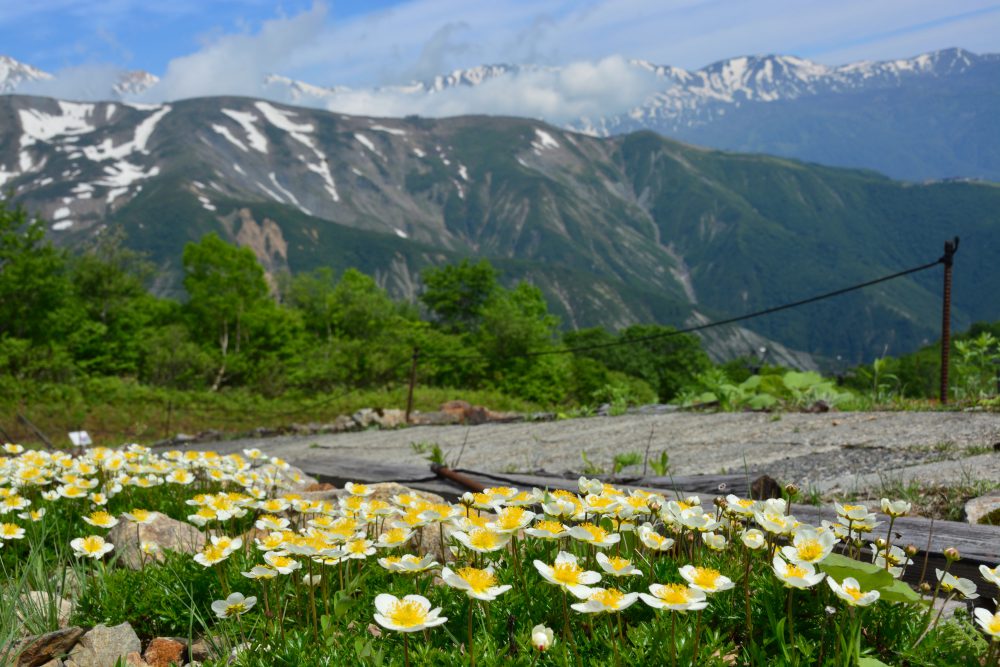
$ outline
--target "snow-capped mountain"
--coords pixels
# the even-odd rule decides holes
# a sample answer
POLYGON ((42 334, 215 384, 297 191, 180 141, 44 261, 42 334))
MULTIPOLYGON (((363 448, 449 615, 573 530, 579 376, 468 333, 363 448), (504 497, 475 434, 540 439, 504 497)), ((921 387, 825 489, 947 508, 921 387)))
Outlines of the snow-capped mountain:
POLYGON ((580 120, 572 125, 578 129, 602 136, 638 129, 654 129, 673 136, 689 128, 706 124, 745 104, 783 102, 822 95, 841 95, 903 86, 963 75, 979 67, 1000 64, 1000 55, 979 55, 960 49, 947 49, 906 59, 889 61, 864 61, 833 67, 792 56, 771 55, 730 58, 693 71, 636 60, 634 66, 653 73, 664 82, 663 88, 643 104, 622 115, 580 120))
MULTIPOLYGON (((10 94, 22 92, 26 84, 52 81, 55 77, 49 73, 5 55, 0 55, 0 94, 10 94)), ((102 90, 97 92, 96 96, 111 100, 123 100, 140 95, 158 82, 159 78, 152 74, 141 70, 122 71, 107 91, 102 90)))
POLYGON ((48 80, 53 77, 45 72, 7 56, 0 55, 0 94, 14 92, 22 83, 48 80))

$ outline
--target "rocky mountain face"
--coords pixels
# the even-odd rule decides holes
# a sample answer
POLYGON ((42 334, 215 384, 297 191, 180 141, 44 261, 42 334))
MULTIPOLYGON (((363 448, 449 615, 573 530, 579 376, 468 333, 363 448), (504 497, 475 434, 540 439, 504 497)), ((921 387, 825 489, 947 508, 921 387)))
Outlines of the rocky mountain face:
MULTIPOLYGON (((147 252, 161 267, 156 290, 179 295, 179 263, 184 244, 211 232, 253 249, 269 272, 356 267, 373 274, 396 295, 414 297, 421 268, 469 256, 490 258, 509 282, 526 279, 541 287, 567 327, 659 322, 680 326, 739 314, 809 296, 935 259, 945 238, 964 237, 956 268, 955 314, 957 327, 1000 313, 1000 248, 994 241, 1000 229, 1000 186, 969 183, 904 184, 867 172, 828 168, 764 156, 730 154, 683 145, 647 131, 599 139, 530 120, 488 117, 381 119, 349 116, 244 98, 201 98, 160 105, 70 102, 7 94, 0 98, 0 187, 47 220, 56 242, 75 247, 109 224, 124 227, 131 245, 147 252)), ((903 352, 938 335, 940 272, 929 271, 826 302, 747 322, 744 328, 715 329, 707 339, 717 356, 746 354, 768 344, 776 359, 808 366, 816 359, 858 361, 885 352, 903 352)))

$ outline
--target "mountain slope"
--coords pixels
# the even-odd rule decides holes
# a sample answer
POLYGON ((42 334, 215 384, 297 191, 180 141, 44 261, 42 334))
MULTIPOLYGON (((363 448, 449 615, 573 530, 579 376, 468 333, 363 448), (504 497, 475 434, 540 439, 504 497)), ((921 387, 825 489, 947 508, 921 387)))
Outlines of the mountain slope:
MULTIPOLYGON (((163 269, 158 290, 177 293, 182 245, 212 230, 253 249, 269 271, 356 266, 374 274, 396 294, 413 296, 421 267, 472 255, 491 258, 511 281, 524 277, 538 284, 568 327, 657 321, 676 325, 747 312, 858 282, 934 259, 944 239, 959 233, 964 241, 956 269, 955 314, 959 326, 1000 313, 1000 294, 986 287, 1000 280, 1000 248, 990 241, 1000 230, 1000 187, 970 183, 900 184, 873 173, 822 167, 762 156, 729 154, 682 145, 647 131, 604 139, 571 133, 525 119, 464 117, 443 120, 352 117, 243 98, 204 98, 157 106, 67 103, 45 98, 0 97, 0 179, 30 208, 49 218, 56 241, 76 245, 107 223, 125 226, 132 244, 149 252, 163 269)), ((938 335, 939 273, 929 272, 833 300, 758 320, 712 344, 718 353, 746 354, 768 339, 819 357, 861 360, 884 351, 906 351, 938 335)))

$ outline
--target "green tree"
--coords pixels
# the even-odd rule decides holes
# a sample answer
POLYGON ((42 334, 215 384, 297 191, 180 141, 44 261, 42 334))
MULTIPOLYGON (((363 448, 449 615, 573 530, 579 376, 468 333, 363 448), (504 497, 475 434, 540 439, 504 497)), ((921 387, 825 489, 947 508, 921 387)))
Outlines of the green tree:
POLYGON ((65 331, 61 328, 73 319, 65 310, 71 306, 71 287, 67 273, 67 257, 65 252, 54 247, 45 237, 45 222, 38 218, 29 221, 27 213, 20 205, 11 208, 4 199, 0 204, 0 335, 27 339, 35 343, 60 340, 65 331))
POLYGON ((278 310, 270 296, 264 271, 251 250, 228 244, 213 233, 202 238, 200 242, 186 244, 183 254, 184 278, 183 283, 189 297, 187 308, 194 324, 197 339, 215 345, 218 365, 212 387, 213 391, 218 389, 224 381, 232 356, 238 357, 250 341, 253 325, 267 321, 265 316, 278 310))
POLYGON ((429 310, 435 322, 444 329, 454 332, 473 332, 479 327, 485 306, 500 288, 494 268, 485 258, 474 264, 465 258, 460 264, 440 267, 431 267, 424 270, 421 276, 425 289, 419 299, 429 310))

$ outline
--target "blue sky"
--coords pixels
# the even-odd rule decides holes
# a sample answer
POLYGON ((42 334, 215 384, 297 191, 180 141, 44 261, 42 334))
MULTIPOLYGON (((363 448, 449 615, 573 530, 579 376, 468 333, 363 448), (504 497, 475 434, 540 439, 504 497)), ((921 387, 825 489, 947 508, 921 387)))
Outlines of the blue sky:
POLYGON ((536 62, 558 64, 620 55, 691 68, 730 56, 752 53, 790 53, 832 64, 861 59, 891 59, 951 46, 978 51, 1000 51, 1000 3, 969 0, 633 0, 333 0, 315 4, 310 0, 15 0, 0 0, 0 52, 52 72, 85 64, 147 70, 162 76, 177 59, 202 53, 227 40, 241 40, 249 51, 266 31, 297 20, 296 33, 273 58, 275 70, 320 84, 374 85, 486 62, 536 62))

